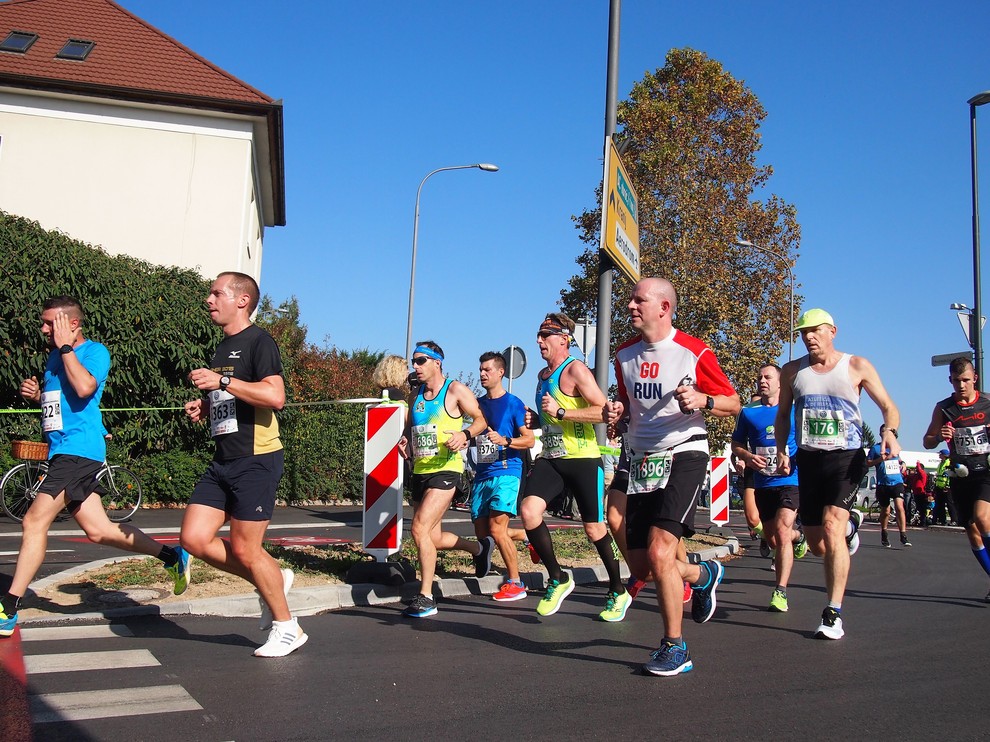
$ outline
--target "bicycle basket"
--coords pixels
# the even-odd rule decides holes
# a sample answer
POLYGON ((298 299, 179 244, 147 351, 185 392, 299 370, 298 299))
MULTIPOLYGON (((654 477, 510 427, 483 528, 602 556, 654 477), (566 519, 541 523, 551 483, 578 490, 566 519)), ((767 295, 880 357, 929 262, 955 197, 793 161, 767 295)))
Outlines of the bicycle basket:
POLYGON ((11 442, 11 448, 12 456, 16 459, 44 461, 48 459, 48 444, 41 442, 16 440, 11 442))

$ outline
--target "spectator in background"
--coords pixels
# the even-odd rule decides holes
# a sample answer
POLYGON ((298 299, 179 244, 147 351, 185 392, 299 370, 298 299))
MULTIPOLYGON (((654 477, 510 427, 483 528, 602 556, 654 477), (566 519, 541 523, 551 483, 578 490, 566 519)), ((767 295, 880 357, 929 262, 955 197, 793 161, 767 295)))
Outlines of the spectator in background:
POLYGON ((909 472, 905 482, 909 491, 912 495, 919 517, 921 527, 928 527, 928 496, 926 490, 928 479, 928 475, 922 463, 916 462, 915 469, 909 472))
POLYGON ((410 391, 408 366, 406 360, 396 355, 385 355, 377 365, 372 376, 372 381, 381 392, 383 400, 387 399, 393 402, 407 402, 410 391))
POLYGON ((936 524, 943 525, 955 524, 957 521, 954 503, 951 496, 949 480, 949 472, 952 468, 948 449, 944 448, 939 451, 940 461, 934 476, 934 489, 935 505, 933 519, 936 524))

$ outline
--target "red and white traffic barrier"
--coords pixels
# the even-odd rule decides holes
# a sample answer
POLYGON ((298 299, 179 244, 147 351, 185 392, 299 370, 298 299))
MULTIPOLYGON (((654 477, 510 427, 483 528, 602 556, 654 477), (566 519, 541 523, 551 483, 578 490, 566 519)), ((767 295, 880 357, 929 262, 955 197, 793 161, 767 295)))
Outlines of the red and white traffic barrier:
POLYGON ((364 476, 363 540, 364 550, 380 562, 386 561, 387 557, 400 550, 402 535, 402 499, 404 470, 398 448, 398 444, 404 428, 406 407, 402 405, 380 404, 366 408, 364 476))
POLYGON ((729 458, 718 456, 710 458, 711 475, 710 480, 711 492, 710 519, 712 523, 719 525, 726 525, 729 521, 730 494, 729 489, 729 458))

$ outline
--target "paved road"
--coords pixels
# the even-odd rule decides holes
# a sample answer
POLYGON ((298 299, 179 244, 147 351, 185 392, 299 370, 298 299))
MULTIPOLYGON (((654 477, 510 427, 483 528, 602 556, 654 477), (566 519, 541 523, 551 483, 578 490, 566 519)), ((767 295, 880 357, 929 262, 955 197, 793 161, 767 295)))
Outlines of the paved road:
POLYGON ((29 683, 37 720, 69 693, 99 691, 92 699, 110 698, 109 689, 124 689, 124 698, 145 694, 150 700, 123 705, 141 715, 36 723, 36 739, 162 740, 379 739, 411 736, 438 739, 644 738, 648 737, 757 739, 786 735, 799 738, 985 739, 987 713, 987 582, 959 532, 912 532, 913 549, 881 549, 875 526, 867 526, 844 608, 847 636, 837 643, 811 639, 824 601, 820 560, 809 557, 795 567, 788 615, 766 612, 773 577, 758 554, 731 560, 713 621, 701 627, 688 621, 685 632, 697 667, 692 673, 667 680, 639 675, 638 667, 659 639, 659 624, 650 590, 644 593, 621 625, 594 621, 603 599, 603 586, 578 587, 556 616, 540 620, 534 612, 536 598, 501 606, 479 597, 442 601, 439 616, 414 622, 401 618, 398 606, 358 608, 302 619, 310 642, 291 657, 266 662, 250 656, 261 636, 253 619, 141 618, 113 625, 113 636, 68 639, 55 632, 25 636, 29 683), (46 655, 130 651, 106 658, 113 669, 77 673, 57 668, 72 664, 46 655), (160 702, 192 710, 161 710, 160 702))

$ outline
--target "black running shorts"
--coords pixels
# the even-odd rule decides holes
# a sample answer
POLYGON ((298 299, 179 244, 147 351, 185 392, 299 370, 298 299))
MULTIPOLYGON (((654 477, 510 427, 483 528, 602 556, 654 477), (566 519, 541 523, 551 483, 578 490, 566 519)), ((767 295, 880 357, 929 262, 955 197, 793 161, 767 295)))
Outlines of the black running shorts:
POLYGON ((271 453, 246 456, 223 461, 213 460, 194 488, 189 504, 205 505, 223 511, 232 519, 246 521, 271 521, 275 502, 277 488, 283 472, 284 450, 279 450, 271 453))
POLYGON ((832 506, 850 510, 861 481, 868 470, 865 450, 858 448, 854 450, 821 451, 799 450, 796 457, 800 492, 799 515, 804 526, 822 526, 825 507, 832 506))
POLYGON ((604 521, 604 471, 601 457, 593 458, 569 458, 546 459, 541 457, 536 460, 523 486, 527 497, 536 496, 548 503, 552 501, 566 489, 570 492, 578 506, 583 523, 596 523, 604 521))
POLYGON ((626 535, 629 549, 647 549, 650 528, 656 527, 671 533, 676 537, 691 536, 695 533, 694 525, 698 496, 708 471, 709 455, 701 451, 687 451, 673 454, 671 473, 665 488, 627 496, 626 535))

